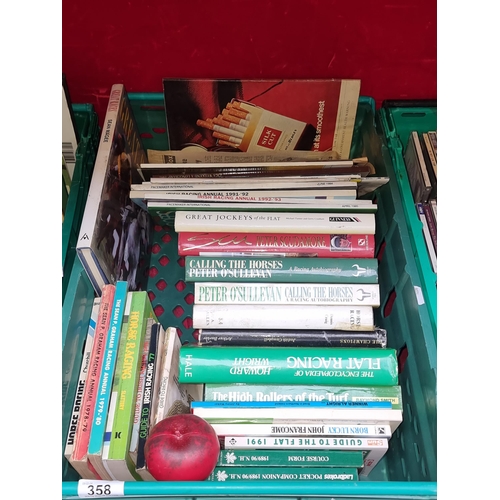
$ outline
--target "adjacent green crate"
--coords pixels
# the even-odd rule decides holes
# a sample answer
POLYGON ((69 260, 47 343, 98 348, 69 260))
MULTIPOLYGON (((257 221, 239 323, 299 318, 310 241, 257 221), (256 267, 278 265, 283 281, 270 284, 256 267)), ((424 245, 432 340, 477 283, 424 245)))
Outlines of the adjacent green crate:
POLYGON ((62 226, 62 268, 63 272, 62 283, 62 298, 64 299, 76 254, 76 244, 78 236, 96 156, 99 138, 98 116, 92 104, 72 104, 76 125, 80 135, 80 141, 77 148, 75 167, 68 197, 66 202, 64 218, 62 226))
MULTIPOLYGON (((404 208, 406 200, 402 199, 391 159, 390 151, 378 125, 373 98, 361 97, 359 103, 351 156, 368 156, 379 174, 390 177, 390 182, 373 193, 378 205, 376 238, 381 290, 381 307, 376 310, 376 323, 387 330, 389 346, 398 350, 401 365, 400 380, 404 404, 404 421, 391 440, 388 453, 367 479, 348 484, 311 482, 241 483, 182 482, 125 483, 125 495, 146 499, 155 497, 176 498, 226 498, 285 497, 291 499, 325 497, 341 500, 349 498, 384 499, 436 498, 436 340, 428 308, 420 299, 425 287, 418 270, 404 208)), ((181 330, 183 342, 192 341, 192 322, 193 284, 184 282, 184 260, 177 255, 177 239, 172 227, 156 226, 151 234, 152 246, 148 271, 144 281, 157 315, 164 327, 175 326, 181 330)), ((145 148, 168 149, 162 94, 129 94, 145 148)), ((76 269, 82 293, 74 298, 78 308, 85 309, 87 314, 76 327, 68 326, 63 347, 64 356, 65 367, 75 367, 79 363, 85 335, 83 326, 90 313, 92 298, 84 276, 76 269)), ((73 469, 65 465, 63 471, 63 498, 77 496, 77 485, 73 469)), ((63 409, 71 405, 64 396, 71 399, 73 378, 63 386, 63 409)), ((69 415, 67 411, 63 415, 63 437, 68 428, 69 415)), ((76 378, 76 367, 70 371, 76 378)))
POLYGON ((437 107, 424 102, 400 101, 392 101, 384 104, 380 111, 380 121, 390 154, 390 158, 402 197, 403 207, 411 239, 412 248, 420 277, 424 285, 423 296, 428 308, 434 334, 436 337, 437 331, 437 275, 432 268, 422 230, 423 225, 419 218, 415 206, 404 160, 404 154, 411 132, 416 130, 419 134, 433 130, 437 130, 437 107))

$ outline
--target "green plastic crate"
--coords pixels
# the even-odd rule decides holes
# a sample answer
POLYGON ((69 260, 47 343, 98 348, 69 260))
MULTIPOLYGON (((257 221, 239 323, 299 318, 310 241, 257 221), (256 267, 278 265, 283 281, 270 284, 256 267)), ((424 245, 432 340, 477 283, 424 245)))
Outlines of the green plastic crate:
MULTIPOLYGON (((378 205, 376 238, 380 272, 381 307, 376 310, 376 323, 388 331, 389 345, 400 353, 401 370, 400 377, 404 403, 404 421, 391 440, 388 453, 367 479, 353 483, 288 482, 232 482, 227 484, 214 482, 142 483, 125 482, 125 495, 145 499, 161 497, 170 498, 256 498, 285 497, 290 499, 327 497, 341 500, 349 498, 384 499, 436 498, 436 341, 427 307, 419 300, 424 286, 416 263, 402 198, 392 163, 391 154, 371 98, 360 97, 351 155, 368 156, 380 174, 390 176, 390 182, 373 193, 378 205)), ((191 318, 193 298, 193 284, 184 282, 184 260, 177 255, 177 237, 171 226, 157 226, 153 229, 149 267, 143 278, 157 315, 164 326, 175 326, 181 330, 183 342, 191 341, 193 332, 191 318)), ((89 280, 82 271, 78 261, 75 266, 63 313, 63 443, 68 427, 77 374, 93 298, 89 280), (71 320, 64 318, 68 311, 72 313, 71 320)), ((133 111, 143 138, 145 148, 168 149, 162 94, 130 94, 133 111)), ((63 499, 77 496, 77 475, 63 458, 63 499)))
MULTIPOLYGON (((63 302, 66 292, 76 254, 76 244, 82 219, 97 151, 99 136, 98 117, 92 104, 72 104, 76 124, 80 137, 80 141, 77 148, 75 167, 68 197, 66 202, 64 219, 62 225, 62 268, 63 272, 62 283, 62 294, 63 302)), ((63 184, 63 195, 65 189, 63 184)))

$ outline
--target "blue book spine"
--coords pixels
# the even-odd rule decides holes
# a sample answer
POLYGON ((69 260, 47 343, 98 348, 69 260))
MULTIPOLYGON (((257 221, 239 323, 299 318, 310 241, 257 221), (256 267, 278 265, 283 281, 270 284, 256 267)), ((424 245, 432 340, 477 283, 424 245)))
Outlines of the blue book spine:
POLYGON ((297 408, 302 407, 313 407, 322 408, 326 407, 345 408, 386 408, 391 409, 393 404, 389 401, 273 401, 253 402, 223 401, 191 401, 191 408, 212 408, 216 407, 229 408, 272 408, 293 407, 297 408))
POLYGON ((122 322, 126 303, 128 288, 128 282, 119 280, 116 284, 114 300, 111 319, 107 339, 106 348, 103 355, 103 366, 99 381, 99 391, 97 395, 95 408, 88 449, 88 454, 100 454, 102 449, 110 400, 115 369, 122 322))

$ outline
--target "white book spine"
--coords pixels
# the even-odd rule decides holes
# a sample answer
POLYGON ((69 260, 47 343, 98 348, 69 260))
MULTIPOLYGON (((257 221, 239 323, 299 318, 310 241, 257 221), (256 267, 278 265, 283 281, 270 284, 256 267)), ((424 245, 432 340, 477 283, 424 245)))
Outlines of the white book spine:
POLYGON ((364 465, 360 472, 360 476, 367 476, 380 461, 388 449, 388 439, 343 437, 339 438, 335 437, 292 437, 290 438, 259 436, 246 437, 242 436, 226 436, 224 439, 224 449, 252 449, 256 450, 263 449, 304 449, 343 450, 357 450, 366 451, 367 453, 364 459, 364 465))
POLYGON ((435 251, 427 220, 425 216, 425 212, 422 204, 418 202, 417 207, 418 215, 423 225, 422 229, 431 264, 434 272, 437 273, 437 255, 435 251))
POLYGON ((175 212, 175 232, 211 232, 232 231, 236 232, 291 233, 314 234, 318 233, 339 234, 375 234, 375 215, 371 213, 313 213, 265 212, 231 211, 224 212, 216 211, 197 211, 188 210, 175 212))
POLYGON ((233 305, 244 304, 248 305, 255 304, 262 304, 293 305, 297 304, 316 305, 320 304, 327 305, 368 305, 374 307, 380 307, 380 292, 378 284, 363 284, 357 285, 343 284, 275 283, 235 283, 213 282, 194 282, 194 304, 218 304, 233 305))
POLYGON ((341 408, 299 407, 253 408, 248 407, 234 408, 218 408, 210 407, 206 408, 196 407, 192 409, 192 413, 212 423, 232 423, 228 420, 239 419, 243 422, 254 423, 265 423, 265 419, 272 419, 274 424, 281 420, 290 421, 309 421, 320 420, 334 422, 350 422, 354 424, 370 424, 387 423, 390 427, 393 434, 402 421, 402 411, 394 409, 369 409, 341 408))
POLYGON ((420 141, 417 132, 413 131, 412 134, 412 139, 414 143, 422 176, 426 189, 431 189, 432 185, 430 180, 422 150, 420 141))
POLYGON ((309 329, 367 330, 374 330, 374 312, 372 306, 361 306, 354 308, 350 306, 297 305, 211 305, 193 304, 193 328, 200 329, 206 328, 219 329, 233 328, 238 329, 296 329, 300 328, 309 329))
POLYGON ((308 421, 306 422, 285 421, 277 423, 250 424, 242 423, 210 423, 218 436, 280 436, 284 437, 315 436, 344 436, 367 437, 390 438, 392 434, 390 425, 384 423, 376 424, 352 424, 348 422, 334 422, 325 424, 308 421))
MULTIPOLYGON (((267 168, 283 168, 285 164, 289 168, 312 167, 327 167, 348 168, 354 165, 353 160, 327 160, 325 161, 288 161, 285 163, 283 161, 271 162, 247 162, 243 163, 239 162, 202 162, 189 164, 189 168, 194 171, 201 168, 205 169, 208 168, 228 168, 237 170, 239 168, 243 169, 264 167, 267 168)), ((164 168, 185 170, 186 163, 147 163, 141 164, 141 168, 153 169, 164 169, 164 168)))

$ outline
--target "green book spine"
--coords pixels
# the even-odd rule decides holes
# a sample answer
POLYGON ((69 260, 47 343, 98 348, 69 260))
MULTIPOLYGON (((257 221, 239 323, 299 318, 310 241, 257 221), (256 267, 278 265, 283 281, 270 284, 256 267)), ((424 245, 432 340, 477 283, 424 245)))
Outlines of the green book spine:
POLYGON ((116 375, 120 377, 118 396, 114 419, 108 458, 108 466, 112 469, 115 480, 131 480, 124 466, 132 473, 135 479, 140 480, 140 476, 135 473, 135 464, 130 460, 129 451, 132 427, 134 418, 136 398, 138 387, 144 341, 147 324, 147 319, 155 317, 147 292, 143 291, 133 292, 128 322, 128 326, 126 334, 127 338, 122 365, 117 368, 116 375))
POLYGON ((378 263, 376 259, 319 258, 265 257, 209 257, 187 256, 185 263, 185 278, 187 282, 204 282, 208 281, 219 282, 275 282, 289 283, 293 282, 306 283, 370 283, 374 284, 378 283, 378 263))
POLYGON ((363 451, 355 451, 319 450, 315 451, 301 450, 290 450, 285 449, 281 450, 222 450, 219 455, 217 466, 222 467, 238 467, 242 466, 275 467, 352 467, 359 468, 363 467, 364 455, 363 451))
POLYGON ((280 467, 271 467, 267 468, 255 467, 247 467, 243 469, 239 469, 230 467, 216 467, 207 480, 217 482, 223 482, 247 480, 266 481, 299 481, 303 480, 310 481, 358 481, 358 470, 355 468, 329 468, 325 469, 320 467, 314 468, 309 468, 303 471, 296 468, 280 467))
POLYGON ((219 384, 242 383, 253 384, 304 385, 311 383, 318 385, 385 386, 398 385, 397 358, 395 349, 345 348, 270 347, 203 346, 187 345, 180 348, 180 375, 179 379, 180 383, 209 384, 219 384))
POLYGON ((365 386, 355 387, 351 386, 329 385, 322 386, 316 385, 278 385, 232 384, 204 384, 204 401, 233 401, 237 402, 291 401, 391 401, 393 409, 403 410, 401 389, 400 385, 388 386, 365 386))

